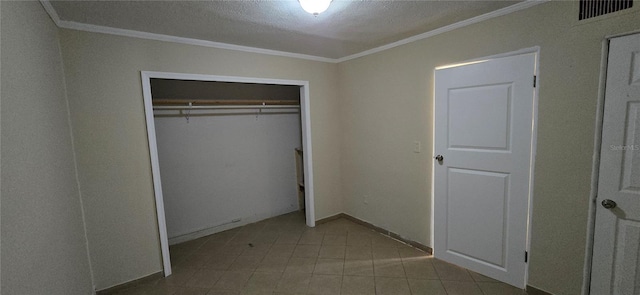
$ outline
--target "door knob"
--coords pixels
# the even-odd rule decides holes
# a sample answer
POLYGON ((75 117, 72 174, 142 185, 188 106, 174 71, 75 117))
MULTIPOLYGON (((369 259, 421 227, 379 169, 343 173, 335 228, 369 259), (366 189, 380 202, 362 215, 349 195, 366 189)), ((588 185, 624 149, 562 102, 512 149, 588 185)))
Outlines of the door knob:
POLYGON ((606 199, 601 202, 601 203, 604 208, 608 209, 612 209, 616 207, 617 205, 615 201, 608 199, 606 199))
POLYGON ((433 158, 440 162, 444 160, 442 159, 444 159, 442 155, 438 155, 433 158))

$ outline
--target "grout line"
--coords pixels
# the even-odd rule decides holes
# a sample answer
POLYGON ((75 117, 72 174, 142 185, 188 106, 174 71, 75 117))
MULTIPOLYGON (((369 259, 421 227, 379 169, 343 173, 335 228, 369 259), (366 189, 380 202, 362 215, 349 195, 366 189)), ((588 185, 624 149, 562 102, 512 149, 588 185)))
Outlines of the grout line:
MULTIPOLYGON (((306 287, 307 293, 310 289, 313 276, 334 275, 338 274, 316 274, 315 271, 317 265, 320 258, 320 251, 323 247, 322 243, 314 245, 299 244, 302 236, 309 229, 304 229, 300 234, 300 239, 292 244, 281 244, 284 245, 291 245, 293 249, 290 254, 286 256, 286 262, 282 271, 277 271, 279 278, 274 288, 273 292, 278 292, 277 289, 278 284, 282 281, 288 265, 294 257, 293 254, 298 246, 313 246, 319 248, 317 255, 313 255, 312 257, 305 257, 312 260, 313 268, 309 274, 305 272, 301 273, 309 276, 309 282, 306 287)), ((275 273, 270 271, 266 272, 258 271, 258 267, 264 262, 266 257, 277 244, 276 243, 280 237, 288 233, 287 231, 277 230, 268 236, 269 239, 274 241, 267 244, 268 248, 256 267, 250 270, 242 270, 250 273, 249 279, 245 282, 240 290, 242 292, 246 291, 252 278, 257 274, 264 273, 275 273)), ((342 291, 342 284, 344 283, 346 264, 346 252, 348 236, 351 234, 361 234, 361 228, 363 229, 370 230, 370 228, 364 225, 358 224, 347 218, 342 218, 347 222, 357 224, 353 231, 349 230, 351 225, 347 225, 345 245, 339 245, 345 247, 345 252, 343 258, 338 260, 342 261, 342 272, 340 275, 340 288, 342 291)), ((225 247, 234 246, 230 243, 237 237, 243 233, 252 233, 254 237, 256 237, 261 234, 259 230, 265 228, 255 227, 248 231, 244 230, 250 227, 243 226, 243 228, 236 231, 221 244, 225 247)), ((372 255, 370 259, 373 267, 373 275, 364 277, 371 277, 372 279, 374 291, 376 287, 377 277, 385 277, 404 280, 411 291, 411 287, 409 283, 411 278, 407 277, 407 272, 402 261, 402 257, 400 257, 400 262, 403 269, 403 277, 375 276, 374 256, 372 255)), ((190 250, 190 255, 192 255, 198 251, 203 249, 204 245, 213 240, 214 236, 218 233, 207 236, 201 244, 197 245, 190 250)), ((209 268, 205 266, 199 266, 187 280, 187 282, 197 274, 198 272, 209 268)), ((316 232, 322 235, 324 242, 324 238, 328 233, 323 230, 316 232)), ((372 232, 368 234, 370 241, 377 236, 372 232)), ((374 233, 380 234, 386 238, 394 238, 373 230, 374 233)), ((472 282, 479 288, 478 282, 472 277, 472 282)), ((186 283, 176 287, 177 288, 187 288, 186 283)), ((248 250, 244 250, 236 256, 239 257, 248 250)), ((228 269, 224 270, 215 270, 222 272, 228 272, 232 270, 228 269)), ((373 249, 373 243, 369 243, 367 247, 373 249)), ((400 248, 405 246, 399 246, 394 248, 399 252, 400 248)), ((440 282, 443 282, 439 279, 434 279, 440 282)), ((335 221, 341 218, 334 218, 335 221)), ((212 287, 207 290, 213 290, 213 287, 212 287)), ((233 258, 235 263, 237 258, 233 258)), ((242 246, 245 244, 241 244, 237 246, 242 246)), ((412 246, 404 244, 408 247, 412 246)), ((217 280, 213 285, 217 284, 217 280)), ((436 270, 435 270, 438 275, 437 268, 436 270)), ((465 269, 468 273, 470 272, 465 269)))

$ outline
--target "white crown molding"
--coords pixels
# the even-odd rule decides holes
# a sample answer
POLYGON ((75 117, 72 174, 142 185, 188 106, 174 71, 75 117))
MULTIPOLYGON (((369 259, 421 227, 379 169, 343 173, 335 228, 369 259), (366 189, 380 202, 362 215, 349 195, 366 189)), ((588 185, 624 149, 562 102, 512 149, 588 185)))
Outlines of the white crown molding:
POLYGON ((383 51, 396 47, 435 36, 447 32, 470 25, 490 19, 505 15, 522 10, 550 1, 551 0, 525 0, 525 1, 494 11, 446 26, 401 40, 385 45, 371 49, 358 53, 337 59, 337 63, 338 63, 354 59, 369 55, 383 51))
POLYGON ((40 0, 45 10, 57 26, 61 28, 123 36, 160 41, 171 42, 184 44, 239 51, 262 54, 302 59, 321 62, 336 63, 337 59, 287 52, 260 48, 230 44, 199 39, 180 37, 168 35, 151 33, 139 31, 115 28, 111 27, 95 25, 70 21, 61 20, 49 0, 40 0))
POLYGON ((39 0, 44 8, 56 25, 61 28, 100 33, 145 39, 169 42, 231 50, 270 55, 331 63, 338 63, 362 57, 420 40, 426 39, 437 35, 486 20, 505 15, 522 10, 550 1, 551 0, 528 0, 491 12, 430 31, 388 44, 351 55, 337 59, 260 48, 204 40, 130 30, 61 20, 49 0, 39 0))
POLYGON ((237 45, 198 39, 181 37, 131 30, 115 28, 61 20, 59 27, 69 29, 114 35, 161 41, 216 48, 262 54, 302 59, 321 62, 336 63, 336 59, 322 57, 288 52, 260 48, 237 45))
POLYGON ((51 4, 48 0, 40 0, 40 2, 45 10, 56 25, 56 26, 60 27, 60 19, 57 13, 51 4))

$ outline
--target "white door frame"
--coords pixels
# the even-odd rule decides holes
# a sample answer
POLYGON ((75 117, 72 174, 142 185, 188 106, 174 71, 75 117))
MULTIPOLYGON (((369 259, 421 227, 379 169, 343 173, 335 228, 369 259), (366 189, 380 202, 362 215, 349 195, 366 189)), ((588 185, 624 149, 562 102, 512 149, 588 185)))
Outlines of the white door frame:
MULTIPOLYGON (((436 67, 433 73, 435 77, 435 70, 475 63, 504 57, 515 56, 530 53, 535 53, 535 69, 536 83, 533 96, 532 135, 530 162, 529 194, 528 203, 526 246, 526 251, 530 254, 531 238, 533 203, 534 175, 535 160, 537 143, 538 108, 540 81, 540 46, 533 46, 535 47, 525 48, 510 52, 493 55, 469 60, 453 64, 436 67)), ((435 165, 432 165, 431 189, 431 237, 432 245, 435 245, 434 229, 435 219, 435 215, 434 211, 435 207, 435 195, 434 191, 435 183, 435 165)), ((435 79, 434 80, 433 88, 432 111, 432 128, 433 143, 432 152, 435 151, 435 79)), ((525 284, 525 289, 528 282, 528 277, 529 261, 525 266, 525 276, 524 280, 525 284)))
POLYGON ((591 276, 594 240, 595 237, 596 213, 597 204, 596 203, 598 187, 600 160, 600 156, 602 141, 602 136, 603 124, 606 81, 608 63, 609 47, 610 39, 640 33, 640 30, 630 32, 606 36, 602 42, 602 52, 600 66, 600 75, 599 79, 595 126, 594 143, 594 150, 592 159, 592 172, 589 198, 589 202, 586 245, 585 248, 585 257, 583 271, 583 281, 581 294, 586 295, 590 294, 591 276))
POLYGON ((141 71, 141 75, 147 131, 155 199, 158 227, 163 263, 164 276, 168 276, 172 273, 170 259, 168 238, 166 224, 157 147, 150 80, 154 78, 184 80, 211 81, 224 82, 251 83, 300 86, 301 121, 302 139, 304 163, 306 223, 308 227, 315 227, 315 221, 312 158, 311 125, 310 116, 309 81, 272 79, 228 76, 206 75, 163 72, 141 71))

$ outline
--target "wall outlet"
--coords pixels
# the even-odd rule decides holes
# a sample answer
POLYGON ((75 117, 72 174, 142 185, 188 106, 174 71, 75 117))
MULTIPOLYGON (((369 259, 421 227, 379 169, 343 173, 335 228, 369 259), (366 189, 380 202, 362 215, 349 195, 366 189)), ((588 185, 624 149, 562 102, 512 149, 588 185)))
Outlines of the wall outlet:
POLYGON ((416 153, 420 153, 421 151, 421 142, 419 141, 414 141, 414 145, 413 152, 416 153))

